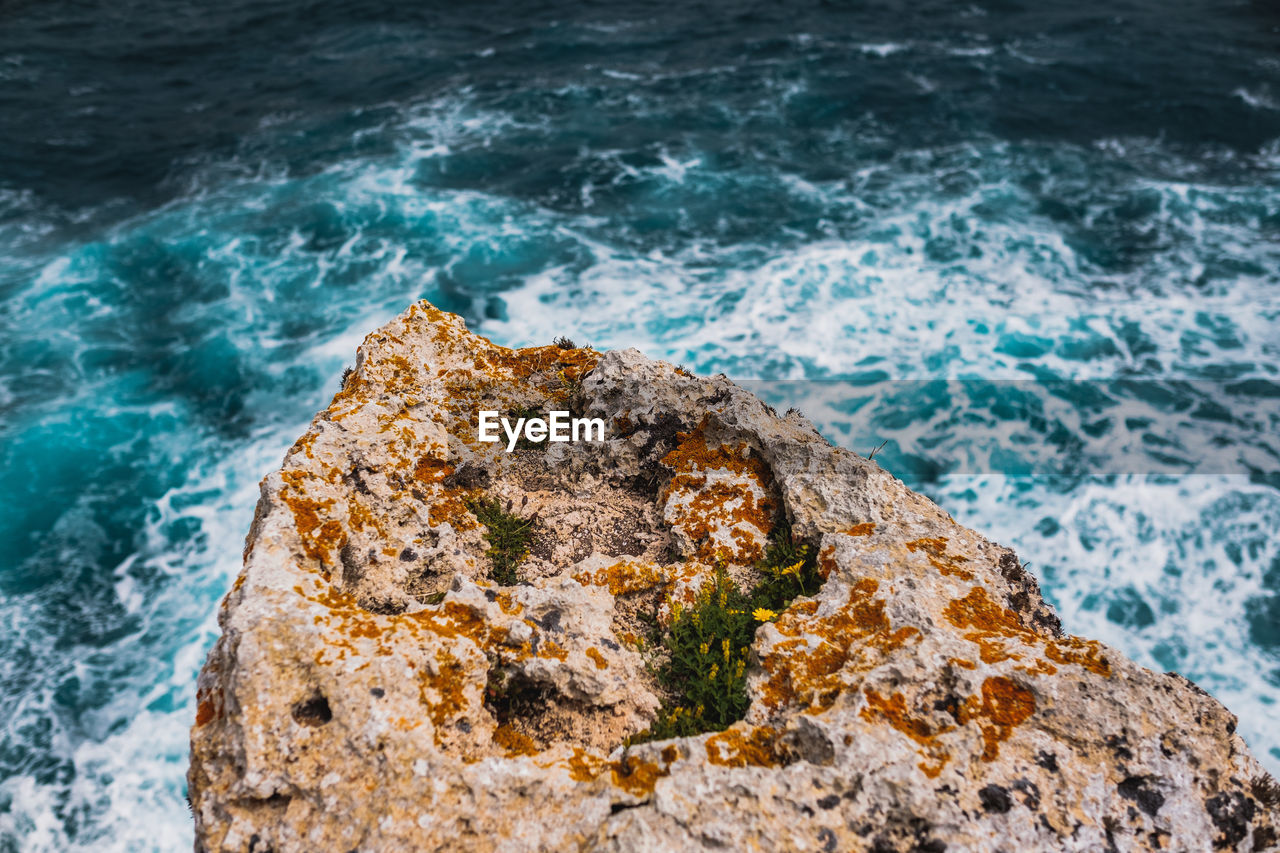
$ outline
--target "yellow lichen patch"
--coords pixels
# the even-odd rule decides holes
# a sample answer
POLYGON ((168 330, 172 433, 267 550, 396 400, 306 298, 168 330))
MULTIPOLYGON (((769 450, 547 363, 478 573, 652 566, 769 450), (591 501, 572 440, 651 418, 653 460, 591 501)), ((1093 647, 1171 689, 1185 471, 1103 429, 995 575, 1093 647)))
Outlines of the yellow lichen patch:
POLYGON ((798 704, 821 710, 829 708, 846 686, 842 673, 847 668, 852 672, 865 672, 879 664, 884 657, 920 635, 918 628, 906 626, 893 630, 886 612, 886 601, 874 598, 880 586, 876 580, 863 578, 851 587, 848 600, 831 614, 820 616, 806 608, 791 607, 775 622, 778 632, 793 639, 777 643, 760 661, 769 678, 760 687, 764 704, 774 708, 798 704))
POLYGON ((668 584, 671 580, 667 569, 647 563, 624 560, 592 571, 580 571, 572 577, 583 586, 606 586, 613 597, 647 590, 668 584))
POLYGON ((770 727, 749 727, 741 722, 724 731, 709 737, 705 743, 708 761, 712 764, 731 767, 757 766, 764 767, 776 766, 779 762, 777 751, 778 731, 770 727))
POLYGON ((578 747, 573 747, 573 753, 564 763, 572 780, 585 783, 597 780, 606 769, 610 772, 610 781, 616 787, 637 798, 643 798, 651 795, 658 780, 670 774, 670 766, 682 756, 679 750, 675 745, 669 745, 660 752, 661 763, 640 758, 626 753, 617 761, 608 761, 578 747))
POLYGON ((603 670, 608 668, 608 662, 602 654, 594 647, 591 647, 586 650, 585 654, 593 661, 597 669, 603 670))
POLYGON ((421 675, 420 687, 423 703, 430 706, 430 718, 436 729, 435 738, 437 744, 442 743, 441 731, 449 721, 463 713, 468 707, 463 692, 468 683, 465 666, 447 650, 442 650, 436 654, 437 671, 433 676, 421 675), (433 702, 428 701, 428 692, 435 692, 437 699, 433 702))
POLYGON ((307 458, 313 458, 312 451, 313 445, 318 433, 314 431, 309 431, 302 436, 301 435, 289 449, 286 456, 291 455, 300 451, 304 452, 307 458))
POLYGON ((448 523, 458 530, 466 530, 480 525, 466 503, 472 492, 461 489, 445 489, 438 490, 432 497, 428 512, 428 521, 433 527, 448 523))
POLYGON ((539 658, 552 658, 562 661, 566 660, 568 655, 567 651, 552 640, 548 639, 541 644, 538 654, 539 658))
POLYGON ((868 536, 875 532, 877 525, 872 522, 864 522, 851 525, 840 532, 846 535, 858 537, 868 536))
POLYGON ((661 764, 624 754, 619 761, 609 763, 612 784, 637 798, 642 798, 651 795, 658 780, 670 774, 670 762, 661 764))
POLYGON ((960 710, 960 720, 963 724, 975 719, 979 722, 984 740, 983 761, 992 761, 999 756, 999 744, 1008 739, 1014 728, 1029 719, 1036 711, 1036 703, 1031 690, 1003 676, 993 676, 984 680, 981 690, 982 696, 981 701, 971 696, 960 710))
POLYGON ((943 537, 919 539, 905 543, 908 550, 913 553, 920 551, 925 553, 930 564, 945 576, 954 576, 966 581, 971 581, 974 577, 973 571, 960 567, 960 563, 968 562, 968 558, 960 555, 947 555, 946 551, 947 539, 943 537))
POLYGON ((976 669, 976 664, 972 661, 966 659, 953 657, 948 659, 947 664, 949 666, 962 668, 970 670, 976 669))
POLYGON ((571 778, 579 782, 590 782, 598 777, 606 765, 604 760, 578 747, 574 747, 573 754, 567 761, 567 765, 571 778))
POLYGON ((500 725, 495 730, 493 736, 493 743, 504 750, 508 758, 523 755, 536 755, 539 751, 535 743, 531 738, 508 725, 500 725))
POLYGON ((523 605, 513 599, 510 593, 505 591, 500 591, 495 594, 494 599, 504 614, 511 615, 518 615, 523 609, 523 605))

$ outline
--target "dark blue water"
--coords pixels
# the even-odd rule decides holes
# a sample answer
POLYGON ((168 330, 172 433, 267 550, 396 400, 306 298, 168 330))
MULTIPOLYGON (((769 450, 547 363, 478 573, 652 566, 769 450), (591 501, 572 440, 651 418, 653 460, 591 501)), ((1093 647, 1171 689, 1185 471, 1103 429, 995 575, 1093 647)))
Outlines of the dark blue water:
POLYGON ((1280 376, 1280 7, 1268 2, 970 2, 424 5, 381 2, 6 2, 0 3, 0 694, 0 849, 182 849, 191 843, 182 783, 195 673, 215 635, 214 605, 235 575, 259 480, 329 396, 361 335, 424 296, 505 344, 544 342, 561 333, 603 347, 635 346, 699 370, 746 378, 969 379, 985 389, 963 404, 918 395, 867 427, 848 400, 814 397, 807 408, 829 435, 862 451, 897 434, 884 459, 963 520, 1014 546, 1041 576, 1070 629, 1111 641, 1148 666, 1182 670, 1229 704, 1256 753, 1280 768, 1275 704, 1280 696, 1280 464, 1268 435, 1280 376), (964 456, 966 410, 1013 421, 1032 379, 1098 382, 1127 414, 1102 423, 1088 394, 1046 434, 1099 466, 1067 475, 1011 476, 1001 447, 981 446, 965 466, 929 465, 930 448, 964 456), (1105 461, 1118 445, 1181 460, 1173 472, 1105 461), (1173 412, 1218 453, 1207 467, 1196 442, 1161 427, 1173 412), (905 446, 913 422, 932 431, 924 446, 905 446))

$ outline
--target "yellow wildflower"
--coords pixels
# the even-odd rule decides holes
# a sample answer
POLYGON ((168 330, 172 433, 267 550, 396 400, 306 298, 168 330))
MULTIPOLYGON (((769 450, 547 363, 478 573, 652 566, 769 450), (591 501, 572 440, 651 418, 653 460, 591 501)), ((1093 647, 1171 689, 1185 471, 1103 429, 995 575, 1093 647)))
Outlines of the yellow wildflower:
POLYGON ((765 608, 756 608, 752 614, 754 619, 761 622, 767 622, 772 621, 777 618, 777 614, 772 610, 765 608))
POLYGON ((801 570, 803 566, 803 561, 794 563, 794 564, 783 569, 783 574, 791 574, 799 578, 801 570))
POLYGON ((722 651, 725 662, 728 663, 730 656, 730 648, 731 646, 729 638, 725 638, 722 642, 722 651))
POLYGON ((699 648, 699 655, 706 656, 709 652, 709 647, 707 643, 703 642, 699 648))
POLYGON ((713 664, 709 673, 708 679, 713 681, 718 676, 719 672, 719 668, 718 664, 713 664))

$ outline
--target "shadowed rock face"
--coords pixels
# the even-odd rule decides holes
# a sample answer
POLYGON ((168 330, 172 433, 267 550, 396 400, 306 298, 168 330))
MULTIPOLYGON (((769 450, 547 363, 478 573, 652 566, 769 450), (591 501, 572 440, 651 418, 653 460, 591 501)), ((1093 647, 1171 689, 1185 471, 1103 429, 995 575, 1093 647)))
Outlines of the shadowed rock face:
POLYGON ((629 350, 609 353, 554 347, 508 350, 468 333, 460 319, 421 303, 366 339, 344 388, 266 480, 245 551, 245 567, 219 614, 223 632, 201 675, 189 781, 200 850, 662 850, 704 848, 806 850, 1260 850, 1276 848, 1280 788, 1249 755, 1227 710, 1183 677, 1147 671, 1100 643, 1061 634, 1057 618, 1011 552, 968 530, 868 460, 828 445, 802 416, 777 414, 724 378, 702 379, 629 350), (691 602, 719 563, 745 589, 773 527, 783 520, 816 550, 823 586, 757 630, 751 652, 747 717, 725 731, 623 748, 624 739, 649 727, 664 696, 642 651, 646 613, 667 621, 674 603, 691 602), (569 410, 607 422, 606 442, 538 445, 513 452, 476 440, 477 411, 569 410), (518 586, 501 587, 488 580, 491 555, 472 501, 491 498, 531 524, 518 586))

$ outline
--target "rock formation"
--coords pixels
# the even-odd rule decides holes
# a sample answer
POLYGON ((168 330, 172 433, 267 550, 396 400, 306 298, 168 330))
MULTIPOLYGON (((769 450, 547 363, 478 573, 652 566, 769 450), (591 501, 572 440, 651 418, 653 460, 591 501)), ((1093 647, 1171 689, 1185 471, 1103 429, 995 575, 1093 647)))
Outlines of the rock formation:
POLYGON ((865 458, 830 446, 800 413, 781 416, 724 377, 703 379, 630 350, 602 354, 568 344, 509 351, 468 332, 460 319, 421 302, 366 339, 341 390, 263 484, 241 572, 219 613, 223 633, 201 674, 189 780, 199 850, 683 850, 943 851, 1276 849, 1280 824, 1280 788, 1249 753, 1228 710, 1185 678, 1144 670, 1110 647, 1066 634, 1014 553, 977 535, 865 458), (746 717, 721 731, 641 743, 670 692, 654 675, 661 633, 720 570, 745 590, 759 579, 761 556, 782 525, 810 548, 822 586, 757 627, 746 663, 746 717), (479 409, 519 412, 565 409, 607 421, 605 442, 526 444, 514 452, 476 439, 479 409), (494 534, 477 516, 483 502, 519 522, 527 552, 499 555, 494 534), (499 556, 517 563, 520 583, 502 586, 488 579, 499 556))

